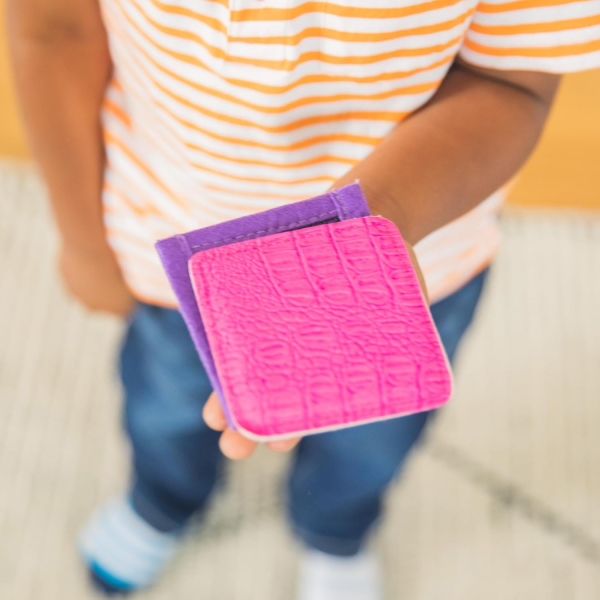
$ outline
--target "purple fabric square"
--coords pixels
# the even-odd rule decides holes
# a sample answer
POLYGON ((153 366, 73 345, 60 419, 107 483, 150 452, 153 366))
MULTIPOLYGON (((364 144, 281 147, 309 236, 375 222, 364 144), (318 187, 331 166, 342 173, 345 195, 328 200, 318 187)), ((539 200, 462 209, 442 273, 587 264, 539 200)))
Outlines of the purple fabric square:
POLYGON ((224 396, 195 296, 189 273, 188 262, 193 255, 204 250, 248 240, 325 223, 370 216, 370 212, 366 201, 358 182, 345 187, 314 198, 276 208, 205 228, 174 236, 157 242, 156 248, 170 283, 178 301, 180 310, 205 369, 222 405, 229 424, 235 426, 224 396))

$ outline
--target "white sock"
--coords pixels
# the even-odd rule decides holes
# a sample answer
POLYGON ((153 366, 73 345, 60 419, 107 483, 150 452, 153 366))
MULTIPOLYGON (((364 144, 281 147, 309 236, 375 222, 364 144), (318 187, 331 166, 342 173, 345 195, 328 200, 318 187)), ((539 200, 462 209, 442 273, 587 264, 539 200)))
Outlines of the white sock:
POLYGON ((342 557, 330 555, 314 550, 307 550, 301 559, 298 600, 382 600, 383 596, 382 587, 382 576, 379 562, 376 556, 368 551, 349 557, 342 557))
POLYGON ((155 529, 140 517, 133 509, 127 498, 115 499, 93 516, 83 532, 80 541, 80 548, 84 558, 94 573, 113 587, 127 589, 135 589, 145 587, 153 583, 179 546, 179 538, 174 535, 161 532, 155 529))

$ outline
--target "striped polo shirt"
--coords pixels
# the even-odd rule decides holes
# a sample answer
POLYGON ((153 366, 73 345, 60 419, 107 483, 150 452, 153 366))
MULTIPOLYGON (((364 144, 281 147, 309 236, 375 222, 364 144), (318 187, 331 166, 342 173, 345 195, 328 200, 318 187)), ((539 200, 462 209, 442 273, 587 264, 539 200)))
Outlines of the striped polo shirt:
MULTIPOLYGON (((106 94, 103 119, 107 158, 103 199, 108 238, 120 261, 128 285, 139 299, 173 308, 176 303, 153 247, 155 240, 323 193, 377 145, 394 127, 433 96, 457 55, 471 64, 496 69, 567 72, 600 66, 600 0, 339 0, 331 1, 287 0, 101 0, 115 68, 106 94)), ((504 197, 500 190, 468 213, 423 239, 415 248, 433 301, 454 292, 491 261, 499 244, 497 213, 504 197)))

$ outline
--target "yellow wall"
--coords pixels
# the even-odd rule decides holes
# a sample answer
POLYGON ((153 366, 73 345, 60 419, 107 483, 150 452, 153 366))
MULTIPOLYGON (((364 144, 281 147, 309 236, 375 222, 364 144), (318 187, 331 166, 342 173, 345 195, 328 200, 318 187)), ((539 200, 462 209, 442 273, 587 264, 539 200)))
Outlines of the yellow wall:
MULTIPOLYGON (((10 83, 10 76, 9 72, 5 36, 0 35, 0 156, 6 156, 22 158, 26 157, 27 153, 26 148, 21 129, 18 122, 16 106, 10 83)), ((4 26, 4 0, 0 0, 0 28, 3 32, 4 26)))
MULTIPOLYGON (((600 70, 566 76, 541 144, 523 171, 511 196, 511 202, 523 204, 600 208, 600 70)), ((0 156, 23 158, 27 156, 26 146, 18 121, 15 101, 11 89, 5 44, 0 44, 0 156)), ((0 9, 4 3, 0 0, 0 9)))
POLYGON ((511 202, 522 204, 593 208, 600 208, 600 69, 571 75, 565 77, 541 142, 523 171, 511 195, 511 202))

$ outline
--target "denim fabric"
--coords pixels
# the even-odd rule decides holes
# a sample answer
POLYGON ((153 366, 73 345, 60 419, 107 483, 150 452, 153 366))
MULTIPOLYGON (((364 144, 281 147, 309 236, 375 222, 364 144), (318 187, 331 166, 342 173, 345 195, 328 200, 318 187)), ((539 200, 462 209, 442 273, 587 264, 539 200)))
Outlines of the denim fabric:
MULTIPOLYGON (((177 311, 140 304, 131 321, 122 349, 120 364, 125 393, 125 421, 133 452, 132 501, 139 514, 154 526, 164 531, 181 529, 191 516, 203 508, 219 476, 222 460, 218 447, 218 434, 207 428, 202 419, 202 408, 211 391, 211 387, 182 318, 177 311)), ((289 512, 295 531, 307 545, 331 554, 350 555, 358 551, 368 531, 380 515, 382 496, 422 434, 432 413, 422 414, 306 437, 299 446, 293 461, 289 478, 289 512)), ((486 277, 485 271, 457 292, 430 307, 433 317, 449 357, 453 361, 459 343, 472 320, 486 277)))

